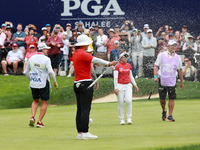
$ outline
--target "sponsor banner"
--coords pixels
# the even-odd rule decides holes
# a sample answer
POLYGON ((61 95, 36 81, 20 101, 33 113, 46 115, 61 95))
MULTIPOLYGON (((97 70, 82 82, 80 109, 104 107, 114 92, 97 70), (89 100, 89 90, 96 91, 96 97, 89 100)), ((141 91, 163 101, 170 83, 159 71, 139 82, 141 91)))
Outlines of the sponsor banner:
POLYGON ((88 28, 97 24, 103 27, 107 30, 109 28, 114 27, 115 24, 122 25, 125 20, 133 20, 136 28, 142 30, 144 24, 148 23, 155 33, 158 29, 158 28, 167 24, 171 25, 175 30, 181 30, 181 25, 187 25, 191 33, 199 34, 200 24, 200 10, 199 12, 200 0, 181 0, 177 1, 171 0, 161 0, 157 1, 153 0, 90 0, 38 0, 18 1, 8 0, 6 1, 2 1, 2 6, 0 10, 1 14, 0 23, 3 23, 5 21, 10 21, 14 23, 14 24, 21 23, 25 26, 30 23, 35 25, 40 28, 46 25, 44 24, 50 23, 52 26, 58 23, 65 27, 66 23, 71 23, 73 28, 77 25, 80 20, 83 22, 85 27, 88 28))

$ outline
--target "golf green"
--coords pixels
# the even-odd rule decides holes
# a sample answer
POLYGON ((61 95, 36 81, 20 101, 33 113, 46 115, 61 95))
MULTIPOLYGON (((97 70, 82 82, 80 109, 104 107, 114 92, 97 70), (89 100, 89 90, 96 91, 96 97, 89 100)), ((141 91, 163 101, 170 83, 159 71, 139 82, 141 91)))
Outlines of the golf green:
MULTIPOLYGON (((200 111, 200 100, 176 100, 175 104, 174 117, 177 122, 167 122, 161 120, 161 109, 158 101, 133 101, 133 125, 119 125, 117 103, 110 103, 92 104, 91 117, 93 121, 90 125, 90 132, 98 136, 98 140, 76 140, 76 128, 75 123, 76 105, 60 106, 49 106, 43 121, 45 128, 28 127, 28 125, 31 114, 31 108, 0 110, 0 150, 31 150, 35 149, 48 150, 80 150, 84 149, 89 150, 119 150, 124 149, 128 150, 137 149, 157 149, 175 147, 180 147, 184 146, 197 145, 195 149, 200 149, 200 121, 199 117, 200 111)), ((39 112, 39 108, 38 111, 36 118, 38 118, 39 112)))

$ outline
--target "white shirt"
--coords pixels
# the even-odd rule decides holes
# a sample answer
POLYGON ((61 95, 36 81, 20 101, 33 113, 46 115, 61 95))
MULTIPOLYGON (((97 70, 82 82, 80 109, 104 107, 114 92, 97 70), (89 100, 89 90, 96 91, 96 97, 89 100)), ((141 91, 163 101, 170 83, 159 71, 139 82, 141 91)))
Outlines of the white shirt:
POLYGON ((107 51, 107 47, 104 47, 104 45, 108 37, 106 36, 108 35, 104 35, 102 36, 98 35, 97 38, 96 47, 97 45, 97 52, 106 53, 107 51))
POLYGON ((37 54, 33 56, 28 60, 28 61, 26 69, 30 69, 29 76, 30 74, 30 87, 33 88, 44 88, 46 85, 47 80, 49 80, 49 74, 48 69, 51 68, 51 63, 50 58, 49 58, 46 56, 42 54, 37 54))
POLYGON ((18 50, 14 51, 13 50, 8 52, 7 57, 9 57, 9 61, 12 62, 13 62, 20 59, 21 59, 22 61, 23 57, 22 53, 18 50))
POLYGON ((60 49, 62 50, 64 55, 68 55, 69 53, 69 40, 67 39, 63 40, 62 40, 64 44, 64 47, 60 49))

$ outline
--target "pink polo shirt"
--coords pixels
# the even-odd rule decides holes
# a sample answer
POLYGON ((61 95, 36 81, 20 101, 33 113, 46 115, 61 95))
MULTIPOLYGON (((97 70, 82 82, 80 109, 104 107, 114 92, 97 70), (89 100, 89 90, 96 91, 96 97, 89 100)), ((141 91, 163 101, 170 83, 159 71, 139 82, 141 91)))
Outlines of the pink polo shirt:
POLYGON ((30 51, 28 52, 27 53, 25 57, 25 61, 29 60, 32 56, 37 54, 37 51, 36 51, 32 53, 30 51))

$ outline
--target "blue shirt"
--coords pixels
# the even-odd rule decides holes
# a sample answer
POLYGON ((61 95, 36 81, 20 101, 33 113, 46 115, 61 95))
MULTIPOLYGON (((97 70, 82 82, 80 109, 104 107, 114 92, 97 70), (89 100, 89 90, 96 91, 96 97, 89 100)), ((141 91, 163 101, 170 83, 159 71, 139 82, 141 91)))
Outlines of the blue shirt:
MULTIPOLYGON (((18 34, 17 32, 13 34, 13 38, 17 38, 15 37, 22 38, 20 37, 26 38, 26 36, 25 32, 22 31, 18 34)), ((25 48, 25 40, 23 41, 18 41, 16 42, 18 46, 19 47, 24 46, 25 48)))

